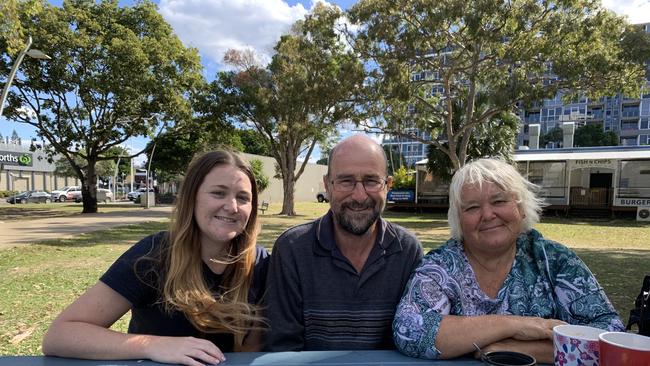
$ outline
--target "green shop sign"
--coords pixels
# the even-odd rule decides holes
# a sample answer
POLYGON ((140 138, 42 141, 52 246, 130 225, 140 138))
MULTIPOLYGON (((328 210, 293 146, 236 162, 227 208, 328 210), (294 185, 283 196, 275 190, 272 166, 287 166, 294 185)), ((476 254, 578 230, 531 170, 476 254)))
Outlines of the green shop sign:
POLYGON ((7 165, 7 166, 11 165, 18 166, 29 166, 29 167, 33 166, 33 161, 31 153, 20 153, 5 151, 0 151, 0 164, 7 165))

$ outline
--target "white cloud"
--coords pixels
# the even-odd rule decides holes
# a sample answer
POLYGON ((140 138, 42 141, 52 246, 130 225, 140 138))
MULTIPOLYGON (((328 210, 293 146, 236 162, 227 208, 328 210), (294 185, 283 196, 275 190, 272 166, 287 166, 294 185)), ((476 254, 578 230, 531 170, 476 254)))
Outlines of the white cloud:
POLYGON ((163 16, 172 26, 179 37, 186 45, 196 47, 204 58, 203 62, 221 63, 225 51, 230 48, 254 48, 267 62, 273 52, 273 47, 283 33, 286 33, 294 22, 304 17, 308 10, 301 4, 290 6, 282 0, 161 0, 159 6, 160 12, 163 16))
POLYGON ((612 10, 618 14, 627 16, 629 22, 634 24, 643 23, 650 23, 650 0, 603 0, 602 3, 605 8, 612 10))

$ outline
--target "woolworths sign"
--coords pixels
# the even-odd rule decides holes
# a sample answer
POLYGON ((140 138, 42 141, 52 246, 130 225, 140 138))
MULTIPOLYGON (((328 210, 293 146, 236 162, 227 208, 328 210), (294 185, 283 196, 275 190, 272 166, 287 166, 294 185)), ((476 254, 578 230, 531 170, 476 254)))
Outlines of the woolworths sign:
POLYGON ((33 166, 33 161, 31 153, 20 153, 4 151, 0 151, 0 164, 7 166, 9 165, 22 166, 29 166, 29 167, 33 166))

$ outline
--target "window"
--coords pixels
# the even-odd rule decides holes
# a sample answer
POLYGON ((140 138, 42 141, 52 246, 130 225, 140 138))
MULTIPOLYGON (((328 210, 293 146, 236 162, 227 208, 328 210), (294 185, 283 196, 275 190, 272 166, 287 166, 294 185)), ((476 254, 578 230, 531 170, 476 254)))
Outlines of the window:
POLYGON ((638 117, 639 115, 639 107, 637 106, 624 106, 622 110, 622 117, 626 118, 627 117, 638 117))
POLYGON ((528 179, 533 183, 540 185, 542 189, 541 196, 550 197, 565 197, 565 182, 566 162, 531 162, 529 166, 529 175, 528 179))
POLYGON ((639 135, 639 145, 650 145, 650 143, 649 139, 650 135, 646 134, 641 134, 643 135, 639 135))
POLYGON ((650 117, 644 117, 640 119, 639 128, 642 129, 650 129, 650 117))
POLYGON ((622 161, 619 182, 619 197, 643 197, 650 198, 650 177, 647 173, 650 169, 650 160, 637 160, 633 161, 622 161))
POLYGON ((643 99, 640 104, 640 114, 643 116, 650 116, 650 98, 646 99, 643 99))
POLYGON ((621 125, 621 130, 634 130, 638 129, 638 123, 636 122, 622 122, 621 125))
POLYGON ((620 145, 625 146, 636 146, 637 144, 637 137, 635 136, 631 137, 621 137, 620 140, 620 145))

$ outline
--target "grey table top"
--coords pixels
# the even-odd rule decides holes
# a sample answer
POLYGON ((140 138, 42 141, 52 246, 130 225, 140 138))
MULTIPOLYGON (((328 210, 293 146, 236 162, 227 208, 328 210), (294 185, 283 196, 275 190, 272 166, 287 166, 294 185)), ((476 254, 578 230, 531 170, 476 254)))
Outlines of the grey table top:
MULTIPOLYGON (((354 366, 385 366, 418 365, 441 366, 478 366, 483 364, 479 361, 467 358, 462 359, 433 361, 407 357, 396 351, 307 351, 303 352, 287 352, 265 353, 260 352, 240 353, 226 353, 227 360, 222 366, 302 366, 306 365, 329 366, 339 365, 354 366)), ((0 358, 0 366, 62 366, 66 365, 75 366, 158 366, 162 364, 147 360, 112 360, 108 361, 88 360, 38 356, 6 356, 0 358)))

